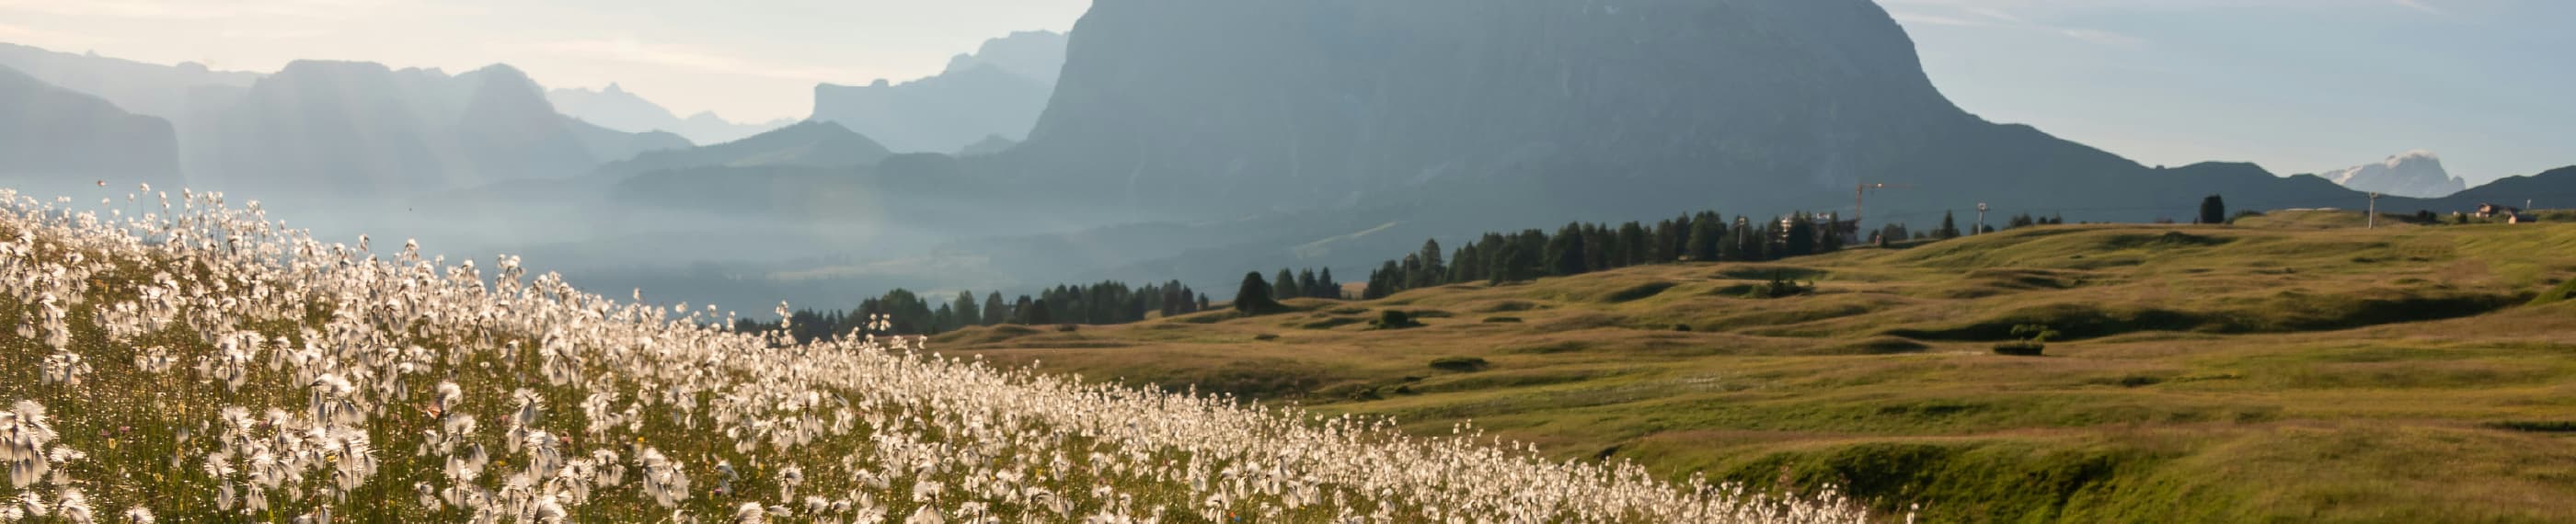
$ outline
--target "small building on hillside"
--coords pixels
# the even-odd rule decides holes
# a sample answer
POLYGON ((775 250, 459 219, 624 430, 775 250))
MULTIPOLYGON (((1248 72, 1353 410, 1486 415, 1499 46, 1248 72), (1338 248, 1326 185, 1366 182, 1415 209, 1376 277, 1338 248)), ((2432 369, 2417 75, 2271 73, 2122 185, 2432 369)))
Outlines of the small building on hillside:
POLYGON ((2482 202, 2474 216, 2478 218, 2487 218, 2510 217, 2520 215, 2521 209, 2515 207, 2482 202))

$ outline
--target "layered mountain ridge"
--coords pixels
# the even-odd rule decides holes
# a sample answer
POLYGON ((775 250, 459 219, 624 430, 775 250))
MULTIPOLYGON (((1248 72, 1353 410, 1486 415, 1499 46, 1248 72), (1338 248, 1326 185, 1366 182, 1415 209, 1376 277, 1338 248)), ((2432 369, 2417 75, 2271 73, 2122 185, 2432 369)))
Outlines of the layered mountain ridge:
POLYGON ((128 113, 106 100, 49 84, 9 67, 0 67, 0 176, 32 176, 112 179, 121 184, 139 181, 166 185, 176 180, 179 166, 175 133, 171 124, 163 119, 128 113))
POLYGON ((2355 190, 2418 198, 2437 198, 2460 192, 2469 188, 2464 179, 2449 174, 2444 168, 2438 155, 2430 151, 2416 150, 2389 157, 2381 162, 2321 173, 2318 176, 2355 190))
POLYGON ((696 144, 714 144, 735 141, 794 123, 793 119, 782 119, 765 122, 732 122, 712 112, 703 111, 683 118, 661 106, 625 89, 615 82, 601 89, 565 88, 547 90, 546 97, 560 113, 606 128, 628 132, 663 131, 679 135, 696 144))
POLYGON ((985 42, 976 53, 955 56, 942 74, 898 84, 882 79, 865 86, 817 85, 812 120, 836 122, 879 141, 897 152, 957 152, 996 136, 1013 141, 1025 136, 1048 106, 1065 53, 1066 35, 1049 32, 1023 32, 985 42))

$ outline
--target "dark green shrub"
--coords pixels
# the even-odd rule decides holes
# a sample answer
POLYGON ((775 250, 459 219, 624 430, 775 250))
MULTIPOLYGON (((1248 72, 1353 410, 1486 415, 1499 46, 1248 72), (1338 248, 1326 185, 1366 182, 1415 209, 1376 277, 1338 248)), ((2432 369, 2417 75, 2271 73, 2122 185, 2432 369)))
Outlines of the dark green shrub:
POLYGON ((1424 325, 1414 319, 1411 314, 1400 310, 1388 309, 1381 312, 1380 318, 1371 323, 1377 329, 1402 329, 1420 327, 1424 325))
POLYGON ((2498 429, 2527 432, 2544 433, 2576 433, 2576 421, 2530 421, 2519 420, 2515 421, 2506 421, 2490 422, 2485 425, 2498 429))
POLYGON ((1473 372, 1487 369, 1491 365, 1485 360, 1478 357, 1441 357, 1430 362, 1430 367, 1440 370, 1462 372, 1473 372))
POLYGON ((2014 327, 2010 332, 2017 340, 2001 343, 1994 346, 1993 351, 1998 354, 2017 356, 2038 356, 2043 353, 2047 339, 2059 336, 2058 332, 2043 324, 2027 324, 2014 327))
POLYGON ((1811 281, 1803 285, 1790 280, 1782 274, 1775 272, 1767 284, 1754 286, 1747 294, 1747 298, 1760 299, 1773 299, 1814 293, 1815 284, 1811 281))

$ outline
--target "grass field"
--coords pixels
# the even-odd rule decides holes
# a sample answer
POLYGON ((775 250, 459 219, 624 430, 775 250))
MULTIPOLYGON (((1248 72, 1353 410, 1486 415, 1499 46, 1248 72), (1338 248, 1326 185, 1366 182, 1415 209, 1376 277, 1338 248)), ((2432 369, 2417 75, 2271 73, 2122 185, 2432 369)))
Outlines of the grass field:
POLYGON ((933 346, 1108 381, 1225 392, 1328 412, 1392 416, 1416 432, 1445 434, 1460 420, 1540 447, 1554 459, 1635 461, 1676 479, 1695 472, 1787 492, 1838 484, 1887 510, 1916 505, 1935 522, 2576 522, 2576 305, 2562 300, 2576 292, 2576 224, 2359 227, 2359 213, 2274 212, 2229 226, 2100 225, 2029 228, 1903 249, 1858 249, 1778 263, 1662 265, 1504 285, 1450 285, 1367 302, 1293 301, 1291 312, 1247 318, 1225 311, 1073 331, 1019 327, 974 328, 933 338, 933 346), (2032 323, 2059 331, 2040 357, 2001 356, 1989 350, 2032 323), (1746 299, 1746 291, 1775 277, 1815 282, 1816 293, 1777 299, 1746 299), (1414 313, 1426 327, 1377 331, 1367 322, 1389 308, 1414 313))

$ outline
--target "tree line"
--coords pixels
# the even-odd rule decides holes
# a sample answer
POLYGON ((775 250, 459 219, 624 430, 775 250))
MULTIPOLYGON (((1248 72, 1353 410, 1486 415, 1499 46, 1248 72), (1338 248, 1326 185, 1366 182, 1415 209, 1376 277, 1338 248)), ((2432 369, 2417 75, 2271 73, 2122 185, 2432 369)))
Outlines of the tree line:
MULTIPOLYGON (((1794 213, 1776 220, 1755 220, 1739 215, 1729 219, 1713 210, 1646 223, 1637 220, 1619 224, 1572 222, 1551 233, 1539 229, 1486 233, 1453 250, 1444 250, 1436 239, 1426 240, 1418 251, 1384 262, 1372 272, 1358 297, 1347 296, 1329 268, 1280 271, 1266 280, 1260 271, 1247 272, 1234 300, 1236 308, 1259 311, 1289 298, 1379 299, 1407 290, 1467 282, 1503 283, 1581 274, 1641 265, 1687 262, 1759 262, 1839 251, 1852 243, 1857 224, 1840 220, 1838 214, 1794 213)), ((1175 280, 1138 287, 1113 281, 1082 285, 1062 285, 1006 302, 1000 292, 987 293, 979 303, 972 291, 962 291, 954 298, 938 305, 908 290, 896 289, 847 311, 798 310, 789 316, 789 333, 802 341, 859 332, 912 335, 938 334, 972 326, 1089 324, 1103 325, 1139 322, 1157 313, 1169 317, 1209 310, 1210 297, 1175 280), (870 320, 880 314, 888 316, 889 330, 868 330, 870 320)), ((1937 229, 1910 232, 1904 224, 1891 223, 1869 233, 1867 243, 1950 239, 1963 235, 1953 215, 1946 213, 1937 229)), ((2026 213, 2009 218, 2006 229, 2066 223, 2062 217, 2035 217, 2026 213)), ((745 330, 779 329, 779 323, 739 319, 735 328, 745 330)), ((1992 226, 1975 226, 1986 233, 1997 230, 1992 226)))
POLYGON ((1547 276, 1567 276, 1640 265, 1698 261, 1764 261, 1838 251, 1852 242, 1853 224, 1839 219, 1838 214, 1794 213, 1779 220, 1754 220, 1739 215, 1730 220, 1711 210, 1646 224, 1637 220, 1616 225, 1574 222, 1558 228, 1553 234, 1534 228, 1515 233, 1491 232, 1445 253, 1437 240, 1427 240, 1417 252, 1383 263, 1371 273, 1360 298, 1373 300, 1407 290, 1455 283, 1524 281, 1547 276))
MULTIPOLYGON (((1144 320, 1153 314, 1173 316, 1198 312, 1209 308, 1209 297, 1175 280, 1140 287, 1110 280, 1086 285, 1062 285, 1006 301, 999 292, 988 292, 979 302, 972 291, 960 291, 955 297, 937 304, 907 289, 894 289, 879 297, 864 299, 857 308, 844 311, 797 310, 788 316, 786 330, 800 342, 858 333, 889 335, 933 335, 972 326, 1084 324, 1093 325, 1121 324, 1144 320), (890 325, 886 330, 869 329, 868 323, 878 315, 885 315, 890 325)), ((779 322, 737 318, 735 328, 742 331, 779 330, 779 322)))

